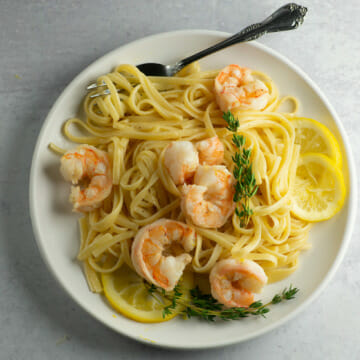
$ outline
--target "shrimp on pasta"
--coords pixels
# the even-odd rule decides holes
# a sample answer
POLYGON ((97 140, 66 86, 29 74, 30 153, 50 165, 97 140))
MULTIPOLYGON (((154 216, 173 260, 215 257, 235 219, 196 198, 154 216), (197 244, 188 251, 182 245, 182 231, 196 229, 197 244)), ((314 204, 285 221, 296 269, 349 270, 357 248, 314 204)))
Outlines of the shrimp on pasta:
POLYGON ((195 174, 193 185, 185 185, 182 190, 181 208, 188 219, 192 221, 195 225, 207 228, 218 228, 223 226, 233 212, 235 207, 233 200, 234 192, 234 184, 232 175, 225 166, 219 166, 200 165, 195 174))
POLYGON ((233 64, 224 68, 218 75, 215 80, 215 91, 218 104, 222 111, 227 111, 240 108, 244 109, 263 110, 269 101, 269 90, 261 80, 255 79, 251 74, 251 70, 247 68, 243 68, 237 65, 233 64))
POLYGON ((177 221, 161 219, 151 224, 146 226, 139 230, 133 242, 132 247, 131 258, 136 271, 139 275, 147 280, 151 283, 162 288, 167 291, 172 291, 182 274, 186 265, 191 262, 192 257, 189 253, 195 246, 196 235, 194 230, 190 227, 183 223, 177 221))
POLYGON ((164 157, 164 163, 169 172, 171 177, 176 185, 180 185, 183 184, 194 176, 194 174, 199 164, 199 155, 191 141, 175 141, 170 144, 166 149, 164 157))
POLYGON ((80 186, 72 186, 70 196, 70 200, 73 204, 74 211, 83 212, 88 212, 101 206, 104 199, 109 196, 112 188, 112 173, 108 154, 90 145, 81 145, 75 150, 66 152, 61 159, 61 172, 64 178, 74 184, 78 184, 79 181, 88 178, 89 182, 88 186, 82 189, 80 186))
POLYGON ((210 165, 218 165, 222 163, 224 159, 224 146, 220 140, 217 136, 200 141, 200 142, 196 143, 196 148, 199 153, 199 161, 201 165, 205 164, 210 165))
POLYGON ((235 259, 230 258, 219 261, 212 269, 210 273, 210 283, 212 296, 227 307, 247 307, 253 303, 254 299, 254 293, 259 293, 267 282, 267 277, 262 267, 255 262, 250 260, 239 261, 235 259))

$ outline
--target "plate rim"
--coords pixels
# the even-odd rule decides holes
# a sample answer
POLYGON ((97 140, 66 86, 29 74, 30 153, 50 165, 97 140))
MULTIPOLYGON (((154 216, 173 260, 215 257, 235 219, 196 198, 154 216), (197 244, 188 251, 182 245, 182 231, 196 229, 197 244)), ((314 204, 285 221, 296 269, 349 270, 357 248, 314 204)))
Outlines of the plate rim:
POLYGON ((57 275, 56 271, 51 265, 41 241, 40 228, 36 214, 34 197, 35 189, 35 165, 40 149, 40 141, 56 108, 71 86, 91 67, 120 50, 138 43, 156 40, 170 36, 180 36, 190 33, 194 35, 207 35, 226 38, 233 34, 221 31, 200 29, 185 29, 158 33, 140 38, 122 45, 104 54, 91 63, 78 73, 66 86, 51 107, 42 125, 36 140, 31 163, 29 182, 29 206, 31 223, 35 240, 41 256, 48 269, 57 282, 73 301, 89 314, 103 324, 118 333, 145 344, 163 348, 183 350, 210 349, 240 343, 263 335, 277 328, 295 317, 319 296, 339 268, 351 240, 357 213, 357 205, 356 168, 348 137, 341 121, 333 106, 319 87, 301 68, 279 52, 263 44, 253 41, 246 44, 253 46, 276 58, 301 77, 314 91, 319 97, 333 118, 342 139, 347 160, 349 176, 349 190, 347 196, 349 204, 349 212, 346 221, 346 225, 341 244, 335 258, 326 275, 321 281, 315 290, 294 310, 280 319, 254 333, 237 340, 223 340, 212 344, 196 346, 172 345, 159 341, 155 343, 117 328, 103 319, 94 311, 86 306, 67 289, 66 285, 57 275))

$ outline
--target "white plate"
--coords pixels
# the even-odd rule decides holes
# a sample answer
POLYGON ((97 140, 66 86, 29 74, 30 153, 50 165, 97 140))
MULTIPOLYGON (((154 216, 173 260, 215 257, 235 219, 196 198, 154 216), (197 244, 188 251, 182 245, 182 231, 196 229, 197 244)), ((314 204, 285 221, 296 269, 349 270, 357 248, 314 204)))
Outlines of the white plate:
POLYGON ((63 138, 61 131, 64 121, 77 114, 85 94, 85 87, 100 75, 108 72, 121 63, 137 64, 147 62, 173 63, 177 60, 209 46, 230 35, 214 31, 193 30, 165 33, 145 38, 134 42, 113 51, 96 61, 83 71, 68 85, 52 108, 41 130, 33 158, 30 180, 30 206, 33 228, 40 252, 52 273, 69 295, 90 314, 106 325, 118 332, 138 340, 165 347, 194 349, 221 346, 246 340, 265 333, 288 320, 313 300, 330 280, 344 255, 345 250, 349 242, 355 218, 356 204, 356 192, 355 169, 344 129, 335 111, 315 84, 299 69, 282 56, 270 49, 257 43, 239 44, 208 57, 200 62, 204 69, 220 68, 232 63, 238 63, 264 72, 271 76, 277 85, 282 95, 292 94, 301 100, 301 115, 317 119, 329 127, 336 136, 341 145, 344 159, 343 171, 346 177, 348 193, 345 205, 341 212, 331 220, 315 225, 310 234, 310 238, 313 248, 300 256, 300 268, 289 278, 281 282, 267 286, 261 297, 267 299, 291 283, 302 290, 294 300, 274 306, 266 319, 252 318, 238 321, 210 324, 202 321, 175 319, 166 323, 154 324, 141 324, 123 317, 115 312, 103 299, 100 295, 93 294, 89 291, 80 266, 75 260, 79 244, 79 232, 76 219, 67 200, 69 187, 61 178, 59 171, 59 160, 47 147, 50 141, 70 149, 73 145, 63 138))

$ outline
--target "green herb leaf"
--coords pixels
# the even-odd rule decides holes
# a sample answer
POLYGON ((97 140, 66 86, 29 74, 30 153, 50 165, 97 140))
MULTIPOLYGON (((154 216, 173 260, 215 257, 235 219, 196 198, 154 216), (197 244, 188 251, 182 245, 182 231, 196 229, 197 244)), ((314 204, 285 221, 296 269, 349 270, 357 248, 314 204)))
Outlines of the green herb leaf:
POLYGON ((231 131, 236 132, 238 127, 239 127, 239 122, 238 120, 234 118, 233 114, 229 111, 228 112, 223 114, 224 121, 225 120, 228 124, 228 129, 231 131))
POLYGON ((294 298, 297 293, 298 293, 299 289, 295 288, 292 288, 292 285, 290 285, 289 289, 285 289, 282 294, 283 295, 283 299, 288 300, 290 300, 294 298))
POLYGON ((258 301, 253 303, 248 307, 251 308, 259 308, 263 305, 261 301, 258 301))
POLYGON ((242 211, 237 206, 235 212, 239 219, 241 227, 246 227, 253 212, 250 208, 249 199, 256 194, 258 188, 255 177, 252 171, 252 165, 250 161, 252 149, 245 149, 246 138, 242 135, 236 134, 240 125, 238 120, 233 115, 230 111, 223 113, 223 119, 227 122, 228 126, 227 129, 233 132, 232 142, 238 150, 232 157, 232 159, 235 165, 233 172, 235 180, 235 193, 233 199, 235 203, 241 202, 242 211))
POLYGON ((281 302, 282 300, 282 299, 281 295, 278 294, 274 296, 272 300, 272 304, 276 304, 281 302))

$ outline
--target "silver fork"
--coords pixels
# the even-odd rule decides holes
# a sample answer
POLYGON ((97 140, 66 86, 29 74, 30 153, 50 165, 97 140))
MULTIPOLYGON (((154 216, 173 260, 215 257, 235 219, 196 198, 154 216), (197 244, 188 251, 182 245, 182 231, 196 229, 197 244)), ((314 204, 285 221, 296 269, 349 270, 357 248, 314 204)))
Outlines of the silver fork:
MULTIPOLYGON (((172 65, 165 65, 157 63, 146 63, 137 65, 137 68, 146 75, 151 76, 172 76, 191 63, 204 57, 227 47, 239 43, 254 40, 268 33, 291 30, 296 28, 303 23, 305 16, 307 12, 307 8, 294 3, 290 3, 281 7, 263 21, 249 26, 232 36, 208 48, 177 62, 172 65)), ((106 83, 92 83, 86 88, 89 90, 105 87, 106 83)), ((110 94, 110 89, 106 89, 101 92, 90 95, 91 98, 110 94)))

